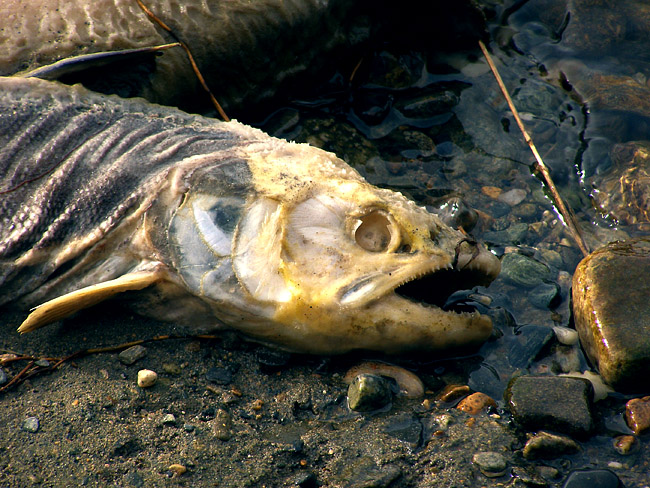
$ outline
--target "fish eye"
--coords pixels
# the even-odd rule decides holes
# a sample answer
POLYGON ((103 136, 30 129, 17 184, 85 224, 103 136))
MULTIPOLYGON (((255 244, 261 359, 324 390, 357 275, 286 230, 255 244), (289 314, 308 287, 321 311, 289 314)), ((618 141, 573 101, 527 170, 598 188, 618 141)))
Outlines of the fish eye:
POLYGON ((362 248, 371 252, 382 252, 394 249, 399 245, 399 231, 396 224, 390 215, 383 211, 379 210, 375 210, 358 219, 358 225, 354 233, 354 237, 357 244, 362 248))

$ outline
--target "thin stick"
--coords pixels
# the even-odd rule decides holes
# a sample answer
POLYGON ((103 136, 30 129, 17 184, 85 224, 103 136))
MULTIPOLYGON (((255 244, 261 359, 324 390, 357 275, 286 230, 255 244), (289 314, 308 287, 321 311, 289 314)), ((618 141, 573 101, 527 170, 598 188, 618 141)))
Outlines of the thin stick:
POLYGON ((486 47, 482 41, 479 41, 479 45, 498 84, 503 94, 525 140, 532 152, 536 161, 535 168, 542 176, 549 189, 552 198, 573 238, 585 257, 589 253, 589 249, 579 229, 574 215, 565 204, 558 191, 552 179, 549 171, 547 167, 544 163, 524 125, 501 77, 486 47))
POLYGON ((188 46, 176 36, 170 27, 168 26, 160 19, 147 7, 143 4, 141 0, 136 0, 136 1, 140 7, 149 18, 172 36, 180 45, 184 49, 196 76, 203 88, 207 93, 211 101, 224 121, 228 122, 230 119, 214 96, 201 73, 188 46))

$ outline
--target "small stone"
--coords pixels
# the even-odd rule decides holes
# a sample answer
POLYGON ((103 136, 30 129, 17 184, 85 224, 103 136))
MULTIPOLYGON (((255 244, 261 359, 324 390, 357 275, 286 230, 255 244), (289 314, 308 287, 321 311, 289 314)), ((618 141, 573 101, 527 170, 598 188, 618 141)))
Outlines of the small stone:
POLYGON ((639 447, 639 443, 636 437, 631 435, 621 435, 614 438, 613 442, 613 446, 616 451, 617 452, 622 455, 628 455, 636 451, 639 447))
POLYGON ((1 367, 0 369, 0 385, 1 385, 5 384, 8 380, 8 378, 5 372, 1 367))
POLYGON ((394 379, 399 389, 399 394, 411 398, 421 398, 424 394, 424 385, 418 376, 402 367, 388 363, 371 361, 367 361, 353 367, 348 370, 344 376, 344 380, 348 385, 352 383, 357 376, 361 374, 369 374, 394 379))
POLYGON ((571 346, 577 344, 579 339, 578 333, 575 329, 571 329, 567 327, 555 326, 557 327, 553 327, 553 330, 557 339, 560 344, 571 346))
POLYGON ((594 469, 592 470, 581 470, 573 471, 568 477, 562 488, 622 488, 623 486, 616 474, 611 471, 604 469, 594 469))
POLYGON ((457 406, 456 408, 471 415, 476 415, 480 413, 490 406, 496 407, 496 401, 489 396, 480 392, 476 392, 463 399, 457 406))
POLYGON ((120 362, 126 365, 131 365, 146 356, 147 351, 146 348, 140 345, 136 345, 128 348, 124 350, 118 354, 118 358, 120 362))
POLYGON ((650 428, 650 395, 642 398, 635 398, 628 401, 625 408, 625 415, 626 423, 635 434, 639 434, 650 428))
POLYGON ((593 393, 593 387, 589 381, 580 378, 545 376, 520 376, 512 379, 507 386, 504 396, 507 402, 508 406, 516 421, 529 430, 551 430, 568 433, 570 435, 587 435, 594 429, 594 423, 591 412, 591 401, 593 393))
POLYGON ((482 193, 491 198, 496 199, 501 195, 502 191, 502 189, 498 187, 490 186, 483 186, 481 189, 482 193))
POLYGON ((554 332, 550 327, 535 325, 525 325, 517 328, 517 333, 510 345, 508 353, 508 360, 514 368, 528 368, 554 338, 554 332))
POLYGON ((23 421, 22 426, 21 425, 22 430, 33 433, 35 433, 39 430, 40 426, 39 418, 31 416, 33 417, 28 417, 23 421))
POLYGON ((504 255, 501 262, 501 275, 507 282, 516 286, 531 288, 538 286, 548 280, 550 276, 550 269, 544 264, 531 258, 515 252, 511 252, 504 255))
POLYGON ((210 368, 206 374, 206 379, 211 382, 220 385, 226 385, 232 382, 233 376, 232 372, 226 368, 220 368, 214 367, 210 368))
POLYGON ((569 437, 542 431, 540 431, 530 438, 526 443, 523 450, 523 456, 527 459, 551 459, 566 454, 572 454, 578 452, 580 447, 574 440, 569 437))
POLYGON ((158 375, 154 371, 146 369, 141 369, 143 370, 138 371, 137 378, 137 385, 141 388, 145 388, 152 387, 157 381, 158 375))
POLYGON ((370 374, 359 374, 352 381, 348 389, 348 405, 351 410, 362 412, 367 412, 380 409, 390 404, 392 400, 392 392, 389 384, 383 377, 370 374))
POLYGON ((176 419, 174 415, 170 413, 164 415, 161 422, 164 425, 172 425, 170 426, 176 425, 176 419))
POLYGON ((171 464, 168 469, 174 473, 175 475, 179 476, 183 474, 187 471, 186 467, 180 464, 171 464))
POLYGON ((557 307, 561 300, 560 287, 555 283, 541 283, 531 290, 528 294, 529 301, 536 307, 542 309, 551 309, 557 307))
POLYGON ((232 436, 232 420, 230 414, 221 408, 216 411, 214 422, 213 420, 213 432, 216 437, 220 440, 224 441, 228 441, 232 436))
POLYGON ((452 402, 464 396, 470 392, 470 388, 468 385, 448 384, 436 396, 436 400, 447 403, 452 402))
POLYGON ((185 423, 183 426, 183 430, 187 432, 193 432, 195 429, 194 425, 185 423))
POLYGON ((48 360, 44 359, 39 359, 34 362, 35 365, 41 367, 45 368, 50 367, 50 363, 48 360))
POLYGON ((482 473, 486 476, 491 478, 505 475, 507 464, 506 459, 500 453, 494 452, 480 452, 475 454, 472 459, 473 463, 477 465, 482 473))
POLYGON ((525 200, 527 196, 526 190, 522 189, 513 189, 506 192, 500 194, 497 198, 498 200, 511 206, 515 206, 525 200))

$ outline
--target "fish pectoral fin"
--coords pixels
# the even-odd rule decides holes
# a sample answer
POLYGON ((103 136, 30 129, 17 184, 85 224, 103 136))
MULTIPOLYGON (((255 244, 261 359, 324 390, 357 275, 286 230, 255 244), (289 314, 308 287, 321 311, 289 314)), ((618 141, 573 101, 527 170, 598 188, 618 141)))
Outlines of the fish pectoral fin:
POLYGON ((152 59, 156 55, 167 49, 175 47, 181 47, 180 43, 177 42, 168 44, 139 48, 84 54, 63 59, 48 65, 43 66, 29 71, 16 74, 15 76, 29 78, 34 77, 53 81, 58 80, 64 76, 82 72, 102 67, 106 67, 118 63, 136 63, 144 59, 152 59))
POLYGON ((95 305, 119 293, 127 291, 143 289, 157 282, 161 281, 163 273, 159 270, 139 271, 126 274, 118 278, 86 287, 55 298, 36 307, 19 327, 17 332, 24 333, 29 332, 48 324, 66 317, 78 311, 95 305))

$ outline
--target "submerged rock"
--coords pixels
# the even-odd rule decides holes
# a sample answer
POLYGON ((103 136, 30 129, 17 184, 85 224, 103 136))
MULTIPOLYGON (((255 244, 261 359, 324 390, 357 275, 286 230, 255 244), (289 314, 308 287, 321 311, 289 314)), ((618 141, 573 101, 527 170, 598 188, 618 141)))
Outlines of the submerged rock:
POLYGON ((588 435, 594 429, 594 423, 591 412, 591 399, 593 389, 590 382, 579 378, 544 376, 519 376, 510 381, 504 395, 510 410, 516 420, 525 428, 529 430, 547 429, 575 435, 588 435))
POLYGON ((614 145, 610 151, 610 157, 613 163, 610 169, 602 174, 598 173, 591 180, 594 189, 592 195, 595 202, 602 212, 620 223, 631 225, 639 225, 646 229, 650 224, 650 141, 633 141, 614 145))
POLYGON ((578 452, 580 447, 574 440, 568 437, 543 431, 540 431, 528 440, 525 445, 523 451, 524 458, 529 459, 536 459, 541 458, 546 459, 550 459, 567 454, 572 454, 578 452))
POLYGON ((619 391, 640 391, 650 386, 650 301, 650 282, 646 279, 650 272, 650 239, 644 238, 635 240, 616 242, 594 252, 581 261, 576 270, 573 280, 573 307, 576 325, 582 345, 592 362, 596 364, 604 381, 619 391))
POLYGON ((650 395, 642 398, 635 398, 628 401, 625 407, 625 418, 628 425, 633 432, 637 435, 649 429, 650 427, 650 395))
POLYGON ((622 488, 623 485, 618 477, 611 471, 604 469, 596 469, 592 470, 576 470, 571 473, 562 488, 622 488))

